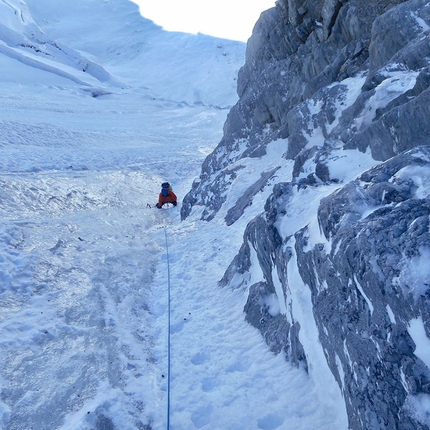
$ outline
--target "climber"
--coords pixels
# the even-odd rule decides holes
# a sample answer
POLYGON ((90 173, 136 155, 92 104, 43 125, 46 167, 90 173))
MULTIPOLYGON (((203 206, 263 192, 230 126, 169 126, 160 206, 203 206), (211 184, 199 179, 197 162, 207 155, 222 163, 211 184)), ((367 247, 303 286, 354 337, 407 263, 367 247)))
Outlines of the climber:
POLYGON ((173 204, 173 206, 177 206, 177 197, 173 191, 169 183, 168 182, 164 182, 163 184, 162 182, 162 188, 160 193, 158 202, 156 205, 157 208, 161 209, 164 204, 169 203, 173 204))

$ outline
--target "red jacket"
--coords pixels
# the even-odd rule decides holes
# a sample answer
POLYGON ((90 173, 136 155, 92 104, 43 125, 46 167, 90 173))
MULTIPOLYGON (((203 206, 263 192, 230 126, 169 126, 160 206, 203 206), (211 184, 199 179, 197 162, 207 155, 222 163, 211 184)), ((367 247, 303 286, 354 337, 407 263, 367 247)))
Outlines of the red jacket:
POLYGON ((163 196, 161 192, 160 191, 158 203, 159 205, 160 206, 161 206, 166 203, 172 203, 177 201, 177 197, 173 191, 171 190, 168 191, 168 196, 163 196))

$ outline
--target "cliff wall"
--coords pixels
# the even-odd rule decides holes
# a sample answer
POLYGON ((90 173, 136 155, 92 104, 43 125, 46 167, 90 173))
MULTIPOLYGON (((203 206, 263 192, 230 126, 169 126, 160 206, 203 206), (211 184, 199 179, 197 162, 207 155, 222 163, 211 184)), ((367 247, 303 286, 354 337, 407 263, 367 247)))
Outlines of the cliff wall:
POLYGON ((289 360, 314 375, 328 370, 344 398, 351 429, 430 429, 430 410, 422 407, 430 401, 430 322, 429 315, 430 199, 430 3, 421 0, 399 1, 278 0, 276 7, 263 13, 247 46, 246 63, 239 73, 238 85, 239 101, 229 113, 221 142, 203 164, 201 174, 184 200, 182 218, 193 215, 209 221, 218 216, 229 226, 240 220, 247 223, 242 247, 219 284, 224 287, 244 289, 248 298, 244 311, 248 322, 258 328, 274 353, 284 351, 289 360), (260 269, 261 279, 256 280, 250 274, 256 264, 260 269))

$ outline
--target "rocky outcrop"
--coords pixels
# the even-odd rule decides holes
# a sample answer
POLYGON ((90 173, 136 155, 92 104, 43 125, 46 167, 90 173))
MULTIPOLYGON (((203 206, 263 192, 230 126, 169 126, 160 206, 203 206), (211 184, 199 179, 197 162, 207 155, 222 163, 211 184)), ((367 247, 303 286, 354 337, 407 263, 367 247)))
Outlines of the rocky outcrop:
POLYGON ((430 338, 430 279, 426 261, 430 253, 430 208, 429 187, 421 183, 421 178, 427 178, 430 171, 430 146, 399 155, 367 172, 332 195, 322 200, 318 212, 319 224, 331 246, 323 247, 317 244, 309 250, 306 228, 296 233, 297 262, 301 277, 311 290, 314 316, 319 329, 320 339, 330 367, 342 389, 346 402, 351 428, 429 429, 429 420, 417 417, 411 404, 419 398, 430 394, 430 361, 425 362, 414 352, 419 349, 411 332, 411 321, 417 322, 430 338))
MULTIPOLYGON (((289 317, 287 309, 281 309, 278 297, 285 297, 287 293, 284 287, 286 274, 284 270, 291 255, 282 251, 282 240, 277 230, 271 223, 267 223, 263 215, 253 220, 248 226, 244 235, 245 239, 240 251, 233 261, 220 283, 223 287, 228 285, 234 288, 248 286, 248 299, 244 309, 247 321, 261 332, 271 350, 276 353, 284 351, 292 363, 297 365, 302 364, 306 365, 306 357, 298 336, 300 325, 289 317), (254 281, 248 275, 252 265, 252 253, 255 253, 262 275, 261 280, 254 281), (234 279, 242 279, 239 285, 234 285, 234 279)), ((288 193, 292 188, 288 185, 278 187, 280 193, 288 193)))
POLYGON ((224 136, 216 149, 204 162, 200 177, 184 200, 181 215, 184 220, 196 204, 204 206, 203 219, 212 219, 226 201, 225 196, 213 200, 212 195, 223 196, 231 181, 230 165, 241 158, 264 156, 268 142, 279 139, 289 139, 279 151, 284 160, 297 158, 309 145, 309 130, 320 126, 322 135, 319 145, 335 142, 347 148, 371 149, 374 159, 383 161, 403 151, 429 142, 429 73, 428 60, 430 52, 428 37, 430 18, 430 9, 425 0, 403 1, 398 0, 374 1, 305 1, 283 0, 277 2, 277 6, 262 14, 247 45, 246 63, 239 72, 238 87, 239 101, 230 112, 224 127, 224 136), (346 89, 348 78, 364 76, 360 90, 350 105, 346 89), (317 101, 324 103, 315 115, 309 110, 317 101), (335 110, 340 108, 343 113, 335 124, 335 110))
POLYGON ((181 214, 184 219, 197 209, 204 220, 222 217, 229 226, 241 219, 248 221, 242 246, 220 283, 221 287, 242 288, 248 297, 245 307, 246 320, 260 331, 272 351, 285 353, 290 361, 313 372, 328 371, 343 396, 351 429, 430 429, 430 408, 426 407, 430 394, 430 268, 430 198, 430 4, 423 0, 397 1, 279 0, 276 6, 262 15, 247 46, 246 63, 239 73, 238 88, 240 99, 228 115, 222 141, 203 164, 201 174, 184 200, 181 214), (251 217, 262 195, 269 197, 256 218, 251 217), (256 172, 251 178, 243 172, 256 172))
MULTIPOLYGON (((430 176, 430 146, 425 146, 397 156, 363 174, 358 178, 321 200, 318 210, 318 224, 322 232, 321 241, 315 243, 308 225, 291 236, 280 233, 277 228, 293 207, 293 194, 304 196, 306 187, 291 183, 277 184, 263 214, 249 224, 244 235, 244 243, 220 283, 222 287, 241 288, 249 292, 245 308, 246 320, 260 331, 273 352, 284 351, 291 362, 308 367, 308 354, 300 339, 300 326, 306 323, 298 302, 303 288, 309 288, 313 315, 304 315, 315 320, 321 345, 329 367, 341 390, 344 397, 351 429, 430 429, 428 416, 418 414, 416 405, 430 396, 430 361, 416 342, 422 342, 416 331, 430 338, 430 270, 427 265, 430 254, 430 184, 425 182, 430 176), (261 270, 261 279, 252 279, 256 264, 261 270), (296 269, 302 281, 297 285, 296 269)), ((323 364, 310 362, 315 369, 323 364)))

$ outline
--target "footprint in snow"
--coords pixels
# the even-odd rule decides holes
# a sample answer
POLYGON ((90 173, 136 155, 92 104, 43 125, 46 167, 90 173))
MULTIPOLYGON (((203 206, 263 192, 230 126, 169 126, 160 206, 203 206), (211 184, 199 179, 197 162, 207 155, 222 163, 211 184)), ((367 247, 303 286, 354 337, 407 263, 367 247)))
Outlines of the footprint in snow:
POLYGON ((203 378, 201 382, 203 392, 210 392, 214 390, 218 387, 219 384, 217 378, 213 377, 214 378, 207 377, 209 378, 203 378))
POLYGON ((283 425, 284 421, 283 417, 275 413, 271 413, 257 420, 258 426, 259 429, 266 430, 275 430, 279 428, 283 425))
POLYGON ((182 330, 184 326, 184 320, 183 320, 176 323, 172 324, 170 330, 172 335, 173 334, 177 333, 181 331, 183 331, 182 330))
POLYGON ((209 360, 209 354, 200 352, 200 353, 195 354, 191 359, 191 362, 195 365, 199 365, 203 364, 209 360))
POLYGON ((196 429, 202 428, 211 422, 211 416, 213 408, 212 405, 208 405, 200 407, 191 415, 191 419, 196 429))
POLYGON ((246 361, 239 361, 239 360, 228 366, 229 367, 225 370, 230 373, 237 372, 244 372, 248 371, 252 364, 246 361))

